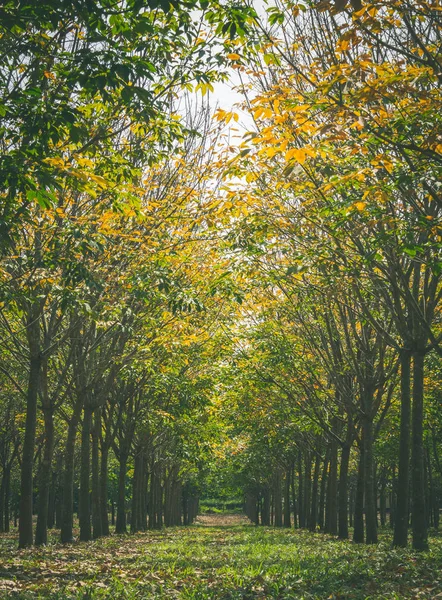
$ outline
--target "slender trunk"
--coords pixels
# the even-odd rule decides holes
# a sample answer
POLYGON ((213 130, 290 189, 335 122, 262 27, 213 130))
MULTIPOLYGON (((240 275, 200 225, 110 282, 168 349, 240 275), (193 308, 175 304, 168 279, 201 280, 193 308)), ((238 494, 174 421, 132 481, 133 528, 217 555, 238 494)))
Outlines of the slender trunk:
POLYGON ((311 456, 311 452, 307 451, 305 454, 305 485, 304 504, 305 526, 310 528, 311 508, 311 488, 312 484, 311 477, 311 463, 312 461, 311 456))
MULTIPOLYGON (((157 485, 156 496, 156 528, 159 529, 163 526, 163 498, 162 477, 162 473, 160 468, 158 468, 157 472, 156 487, 157 485)), ((189 524, 191 524, 193 520, 192 502, 189 502, 188 516, 189 518, 189 524)))
MULTIPOLYGON (((376 508, 376 500, 374 496, 374 490, 373 477, 374 473, 373 468, 373 424, 370 416, 366 414, 362 420, 362 434, 364 449, 364 485, 366 532, 366 544, 377 543, 376 508)), ((368 410, 367 403, 364 407, 368 410)))
POLYGON ((6 502, 5 487, 5 482, 6 474, 5 469, 3 469, 0 486, 0 533, 3 533, 5 529, 4 526, 4 510, 6 502))
POLYGON ((284 495, 284 527, 291 528, 291 521, 290 498, 290 479, 291 470, 287 468, 285 476, 284 495))
POLYGON ((56 521, 55 515, 56 513, 57 493, 58 489, 58 475, 61 471, 61 466, 59 461, 57 458, 57 465, 51 474, 51 482, 49 496, 48 521, 48 529, 53 529, 56 521))
MULTIPOLYGON (((146 526, 146 507, 147 503, 146 501, 147 469, 146 460, 145 456, 145 452, 143 451, 140 458, 140 470, 141 468, 140 477, 139 496, 138 511, 139 515, 138 517, 139 521, 138 523, 140 531, 145 531, 147 527, 146 526)), ((165 495, 165 489, 164 492, 165 495)))
POLYGON ((349 524, 350 528, 353 527, 354 510, 355 494, 354 486, 353 485, 350 487, 349 500, 349 511, 348 509, 349 517, 349 524))
POLYGON ((128 455, 120 450, 119 463, 118 489, 117 506, 117 512, 115 533, 122 534, 127 532, 126 525, 126 508, 125 504, 126 488, 126 483, 127 463, 128 455))
MULTIPOLYGON (((156 524, 155 517, 155 501, 156 479, 155 464, 153 460, 151 462, 151 473, 149 495, 149 510, 148 529, 154 529, 156 524)), ((187 498, 187 486, 185 486, 182 492, 182 499, 183 513, 184 525, 188 525, 187 498)))
POLYGON ((424 550, 428 549, 427 527, 425 515, 425 501, 423 435, 424 365, 424 354, 419 352, 414 355, 413 374, 413 395, 412 418, 412 518, 413 548, 417 550, 424 550))
POLYGON ((338 450, 337 443, 334 439, 331 443, 330 460, 330 467, 328 479, 326 507, 326 516, 325 531, 333 535, 337 535, 338 531, 337 522, 337 458, 338 450))
MULTIPOLYGON (((101 450, 100 477, 100 508, 101 518, 102 536, 108 536, 110 532, 109 530, 108 511, 108 464, 109 446, 103 442, 101 450)), ((113 509, 113 502, 112 504, 112 511, 113 509)))
POLYGON ((380 496, 380 521, 381 527, 385 527, 386 523, 386 481, 385 470, 384 468, 381 475, 380 496))
POLYGON ((298 514, 297 507, 295 483, 295 467, 294 462, 291 467, 291 482, 292 500, 293 508, 294 524, 294 528, 298 528, 298 514))
MULTIPOLYGON (((188 498, 188 489, 187 485, 185 485, 182 490, 182 504, 183 520, 183 524, 186 525, 188 524, 188 510, 187 512, 188 504, 187 500, 188 498)), ((151 491, 153 488, 153 482, 154 476, 152 470, 151 483, 151 491)), ((149 518, 149 529, 154 528, 151 524, 151 518, 149 518)))
POLYGON ((425 497, 425 520, 427 528, 432 526, 432 517, 430 516, 431 510, 430 488, 429 481, 428 466, 427 453, 424 447, 424 475, 425 497))
POLYGON ((410 411, 411 407, 410 390, 410 372, 411 360, 409 352, 402 351, 401 356, 401 404, 400 427, 399 458, 398 465, 397 492, 396 496, 397 500, 395 515, 393 545, 399 547, 406 547, 408 540, 409 487, 409 465, 410 443, 410 411))
POLYGON ((85 404, 83 411, 83 422, 81 442, 80 486, 79 497, 79 511, 80 541, 90 541, 92 536, 91 527, 90 494, 90 455, 91 445, 90 441, 91 429, 91 421, 92 411, 89 405, 85 404))
POLYGON ((37 402, 41 370, 41 359, 39 353, 39 328, 40 326, 38 317, 33 315, 28 325, 31 354, 26 405, 26 412, 25 431, 22 452, 20 493, 19 522, 19 548, 24 548, 33 545, 33 525, 32 521, 33 511, 33 464, 35 443, 37 408, 37 402))
POLYGON ((329 459, 329 453, 330 455, 329 447, 327 447, 322 471, 321 479, 319 500, 319 504, 318 525, 321 531, 324 530, 324 518, 325 500, 326 494, 328 473, 329 459))
POLYGON ((267 526, 271 525, 270 524, 270 491, 268 487, 266 486, 263 491, 263 497, 262 520, 262 525, 267 526))
POLYGON ((309 528, 312 532, 316 531, 317 519, 318 512, 317 508, 318 496, 318 489, 320 466, 320 462, 321 458, 319 454, 316 455, 315 464, 313 477, 312 494, 311 504, 310 519, 309 528))
POLYGON ((389 525, 391 529, 394 529, 396 516, 397 497, 396 490, 397 485, 396 478, 396 467, 397 466, 393 465, 392 470, 392 487, 390 497, 390 514, 389 525))
POLYGON ((349 443, 345 443, 342 448, 341 457, 339 477, 339 496, 338 519, 338 527, 339 525, 338 535, 340 539, 348 539, 348 474, 350 454, 351 447, 349 443))
POLYGON ((435 491, 431 459, 430 449, 427 445, 426 452, 426 457, 428 477, 428 488, 429 508, 428 510, 430 525, 435 528, 435 518, 434 520, 436 502, 435 501, 436 496, 435 491))
POLYGON ((102 529, 101 512, 100 483, 100 471, 99 467, 100 463, 99 450, 99 430, 101 426, 101 410, 97 409, 94 414, 94 418, 92 432, 92 515, 93 537, 95 540, 103 535, 102 529))
POLYGON ((274 501, 274 525, 277 527, 282 527, 282 505, 281 482, 281 474, 279 470, 277 470, 275 475, 274 484, 274 495, 273 493, 274 501))
POLYGON ((298 453, 298 502, 299 524, 300 529, 305 527, 304 499, 303 484, 303 480, 302 457, 301 450, 298 453))
POLYGON ((53 408, 50 406, 44 408, 44 416, 45 436, 43 458, 40 466, 39 479, 38 513, 35 540, 35 545, 42 545, 47 543, 48 516, 49 506, 49 495, 51 483, 51 474, 54 440, 53 408))
POLYGON ((365 486, 364 479, 365 474, 364 459, 364 448, 361 443, 360 450, 355 499, 354 524, 353 541, 357 543, 364 543, 364 519, 363 515, 364 511, 364 490, 365 486))
POLYGON ((82 403, 77 402, 74 408, 74 413, 68 427, 68 432, 65 450, 63 481, 61 527, 61 541, 64 543, 69 543, 73 541, 73 502, 74 470, 75 444, 82 403))
POLYGON ((139 518, 139 507, 141 475, 141 453, 142 452, 138 451, 135 457, 134 474, 133 473, 132 490, 131 517, 130 529, 132 534, 138 531, 140 527, 139 518))
POLYGON ((5 492, 4 515, 4 532, 9 534, 10 528, 10 491, 11 475, 11 471, 12 463, 10 463, 5 471, 5 492))

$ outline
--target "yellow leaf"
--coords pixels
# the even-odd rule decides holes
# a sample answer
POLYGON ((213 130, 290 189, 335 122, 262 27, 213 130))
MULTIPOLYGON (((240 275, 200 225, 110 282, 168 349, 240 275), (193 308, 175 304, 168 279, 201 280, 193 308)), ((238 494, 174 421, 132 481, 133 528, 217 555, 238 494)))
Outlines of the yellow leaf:
POLYGON ((288 150, 285 155, 285 159, 287 162, 293 159, 302 164, 305 162, 306 158, 306 154, 304 150, 295 148, 291 148, 293 149, 288 150))
POLYGON ((231 60, 236 60, 240 59, 240 55, 236 53, 231 53, 227 55, 227 59, 228 58, 231 60))
POLYGON ((368 203, 364 202, 360 201, 353 204, 353 205, 357 210, 362 212, 365 208, 367 204, 368 203))
POLYGON ((256 180, 257 178, 256 174, 252 172, 248 171, 246 175, 246 182, 249 183, 250 183, 256 180))

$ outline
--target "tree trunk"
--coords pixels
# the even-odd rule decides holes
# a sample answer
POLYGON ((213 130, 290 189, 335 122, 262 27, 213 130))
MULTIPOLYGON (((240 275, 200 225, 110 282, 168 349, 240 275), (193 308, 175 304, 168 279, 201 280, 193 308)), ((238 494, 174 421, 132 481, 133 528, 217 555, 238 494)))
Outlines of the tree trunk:
POLYGON ((50 406, 44 408, 45 441, 44 442, 43 459, 40 466, 39 481, 38 512, 35 542, 37 546, 42 545, 47 543, 48 516, 49 506, 49 494, 51 485, 52 473, 52 462, 54 442, 53 408, 50 406))
POLYGON ((101 520, 102 536, 108 536, 110 532, 109 528, 108 513, 108 464, 109 446, 103 442, 101 450, 100 479, 100 506, 101 520))
POLYGON ((364 478, 365 474, 364 459, 364 448, 361 443, 358 467, 357 481, 355 499, 354 524, 353 541, 357 543, 364 543, 364 491, 365 487, 364 478))
POLYGON ((69 423, 65 451, 63 479, 61 526, 61 541, 64 543, 71 543, 73 540, 73 502, 74 470, 75 444, 80 414, 82 405, 78 400, 74 408, 74 414, 69 423))
POLYGON ((333 535, 337 535, 338 531, 337 522, 337 456, 338 450, 337 443, 334 439, 331 443, 330 460, 330 467, 328 479, 326 508, 325 531, 333 535))
POLYGON ((302 454, 300 450, 298 453, 298 502, 299 524, 300 529, 305 527, 304 499, 303 484, 302 454))
POLYGON ((96 539, 103 535, 102 529, 101 510, 100 485, 100 473, 99 440, 99 436, 101 424, 101 409, 96 409, 94 413, 92 432, 92 516, 93 538, 96 539))
POLYGON ((294 528, 298 528, 298 514, 297 505, 295 483, 295 466, 294 461, 291 468, 291 480, 292 502, 293 506, 294 524, 294 528))
POLYGON ((12 461, 8 466, 5 471, 5 492, 4 515, 4 532, 9 534, 10 528, 10 491, 11 473, 12 461))
POLYGON ((385 527, 386 523, 386 480, 385 469, 383 469, 381 474, 380 497, 380 521, 381 527, 385 527))
POLYGON ((262 525, 267 526, 271 525, 270 524, 270 491, 269 489, 266 485, 263 491, 263 496, 262 515, 261 517, 262 525))
POLYGON ((52 471, 51 476, 51 481, 49 497, 48 520, 48 529, 53 529, 55 525, 56 521, 56 509, 58 493, 58 477, 61 470, 60 456, 57 459, 57 464, 52 471))
POLYGON ((427 526, 425 515, 424 457, 423 444, 423 422, 424 378, 424 354, 419 352, 414 355, 413 382, 412 430, 412 518, 413 548, 417 550, 428 550, 427 526))
POLYGON ((6 474, 4 469, 3 469, 0 486, 0 533, 3 533, 5 529, 4 526, 4 510, 6 502, 5 485, 6 474))
POLYGON ((312 460, 310 451, 306 451, 305 455, 305 483, 304 504, 305 526, 310 528, 311 508, 311 489, 312 485, 311 476, 311 464, 312 460))
POLYGON ((127 532, 126 525, 126 508, 125 504, 126 488, 126 483, 127 463, 128 455, 120 450, 119 463, 118 489, 117 506, 117 512, 115 533, 122 534, 127 532))
POLYGON ((345 443, 342 448, 341 457, 339 477, 339 496, 338 519, 338 527, 339 525, 338 535, 340 539, 348 539, 348 474, 350 454, 351 447, 350 444, 345 443))
POLYGON ((90 541, 92 536, 91 527, 90 492, 90 457, 91 443, 90 439, 91 431, 91 421, 92 411, 89 405, 86 403, 83 410, 83 422, 81 442, 80 486, 79 497, 79 511, 80 541, 90 541))
POLYGON ((312 532, 316 531, 317 520, 318 512, 317 506, 318 502, 318 486, 319 480, 320 462, 321 458, 319 454, 316 455, 315 464, 313 477, 312 494, 311 504, 310 519, 309 528, 312 532))
POLYGON ((41 361, 39 345, 39 334, 40 322, 38 316, 33 314, 28 322, 28 336, 31 354, 26 405, 26 412, 25 431, 22 452, 19 519, 19 548, 24 548, 33 545, 33 467, 35 443, 37 408, 37 403, 41 371, 41 361))
POLYGON ((398 467, 397 488, 396 496, 397 500, 395 514, 393 545, 397 547, 406 547, 408 542, 409 484, 409 465, 410 443, 410 411, 411 407, 410 390, 410 370, 411 362, 410 353, 403 350, 400 357, 401 363, 401 404, 400 427, 400 438, 398 467))
MULTIPOLYGON (((366 413, 362 419, 362 441, 364 448, 364 486, 365 508, 366 534, 366 544, 377 543, 376 507, 376 499, 374 495, 374 488, 373 477, 374 473, 373 456, 373 425, 371 417, 366 413)), ((365 405, 366 412, 368 410, 368 401, 365 405)))
POLYGON ((329 459, 329 453, 330 455, 329 447, 327 447, 322 471, 320 489, 319 504, 318 525, 321 531, 325 530, 324 529, 324 515, 325 503, 327 484, 328 473, 329 459))
POLYGON ((291 528, 291 518, 290 495, 290 480, 291 470, 287 469, 285 474, 284 497, 284 527, 291 528))
POLYGON ((396 478, 396 467, 394 464, 392 467, 392 489, 390 495, 390 514, 389 525, 391 529, 394 529, 395 525, 396 514, 397 498, 396 489, 397 485, 396 478))
POLYGON ((134 470, 132 485, 132 492, 131 515, 131 533, 134 533, 140 530, 139 513, 140 487, 141 481, 141 469, 142 455, 140 451, 136 452, 134 470))
POLYGON ((282 505, 281 482, 281 474, 279 470, 277 470, 275 475, 274 484, 274 491, 273 495, 274 501, 274 525, 277 527, 282 527, 282 505))

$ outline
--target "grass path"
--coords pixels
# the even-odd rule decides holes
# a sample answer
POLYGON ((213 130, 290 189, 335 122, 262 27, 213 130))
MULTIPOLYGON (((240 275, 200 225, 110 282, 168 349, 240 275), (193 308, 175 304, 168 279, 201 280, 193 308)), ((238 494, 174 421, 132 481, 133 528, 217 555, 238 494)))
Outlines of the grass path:
POLYGON ((353 600, 420 598, 428 599, 442 598, 442 538, 431 539, 431 552, 419 554, 406 550, 392 550, 386 533, 379 545, 368 547, 336 540, 323 535, 300 531, 259 528, 246 524, 242 517, 201 517, 195 526, 144 533, 133 536, 116 536, 92 542, 65 546, 54 544, 41 549, 17 550, 15 537, 0 538, 0 598, 96 599, 105 598, 132 600, 154 598, 198 600, 274 599, 289 600, 337 598, 353 600))

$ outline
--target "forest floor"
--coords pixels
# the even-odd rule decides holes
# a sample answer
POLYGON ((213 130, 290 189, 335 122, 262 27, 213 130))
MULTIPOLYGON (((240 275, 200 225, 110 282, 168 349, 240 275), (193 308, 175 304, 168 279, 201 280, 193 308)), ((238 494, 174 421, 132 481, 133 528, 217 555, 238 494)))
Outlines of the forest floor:
POLYGON ((54 600, 111 598, 128 600, 158 598, 196 600, 276 599, 280 600, 337 599, 361 600, 414 598, 419 599, 442 598, 442 537, 432 535, 429 552, 419 554, 408 550, 392 550, 389 530, 380 534, 381 542, 375 546, 364 546, 305 531, 255 527, 239 516, 210 515, 199 518, 195 526, 166 529, 129 536, 113 536, 88 543, 77 543, 64 546, 55 542, 43 548, 18 551, 16 535, 0 536, 0 598, 30 599, 47 598, 54 600))

